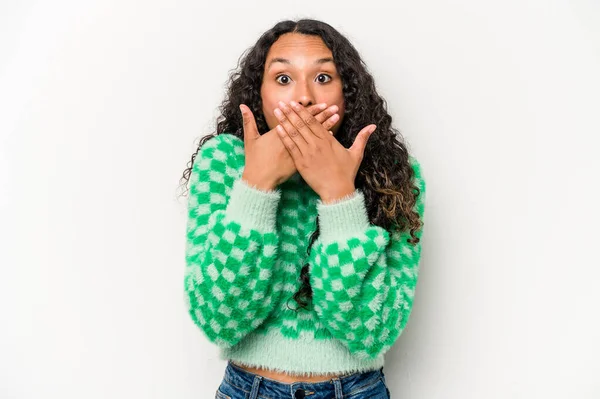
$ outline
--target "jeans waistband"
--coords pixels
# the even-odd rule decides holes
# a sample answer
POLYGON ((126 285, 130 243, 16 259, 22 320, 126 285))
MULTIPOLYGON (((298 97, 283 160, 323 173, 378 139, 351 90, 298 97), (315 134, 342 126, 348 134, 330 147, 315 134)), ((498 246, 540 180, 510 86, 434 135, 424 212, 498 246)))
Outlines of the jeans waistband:
POLYGON ((315 382, 302 382, 286 383, 273 380, 245 370, 228 360, 224 378, 229 384, 236 388, 249 393, 249 399, 256 399, 260 388, 268 387, 269 396, 274 397, 287 397, 294 398, 295 392, 299 390, 304 390, 307 397, 312 393, 334 393, 336 398, 340 398, 356 389, 377 381, 383 374, 383 367, 375 370, 357 372, 339 377, 333 377, 327 381, 315 382))

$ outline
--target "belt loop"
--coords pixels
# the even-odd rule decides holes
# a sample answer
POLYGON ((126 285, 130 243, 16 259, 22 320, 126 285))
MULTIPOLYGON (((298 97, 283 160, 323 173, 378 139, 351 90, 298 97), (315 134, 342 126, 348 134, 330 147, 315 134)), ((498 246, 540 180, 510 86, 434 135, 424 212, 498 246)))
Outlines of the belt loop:
POLYGON ((249 398, 247 399, 256 399, 258 395, 259 386, 263 377, 259 375, 256 375, 254 379, 249 398))
POLYGON ((334 385, 335 395, 335 399, 343 399, 344 395, 343 395, 341 382, 339 378, 338 377, 334 377, 333 379, 332 377, 332 382, 334 385))

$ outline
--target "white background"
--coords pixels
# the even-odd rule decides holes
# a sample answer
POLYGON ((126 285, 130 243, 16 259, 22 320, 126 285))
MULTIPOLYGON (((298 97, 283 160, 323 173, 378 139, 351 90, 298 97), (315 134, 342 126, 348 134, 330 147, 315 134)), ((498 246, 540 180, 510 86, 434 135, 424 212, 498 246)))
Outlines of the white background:
POLYGON ((594 0, 412 1, 367 1, 353 6, 344 1, 217 2, 185 1, 5 1, 0 2, 0 398, 212 398, 226 366, 186 313, 183 297, 185 198, 178 198, 178 181, 200 137, 212 131, 229 73, 244 50, 280 19, 311 17, 331 23, 354 43, 370 69, 398 127, 422 165, 428 187, 421 273, 411 321, 396 345, 387 353, 385 371, 393 398, 427 399, 504 398, 600 398, 600 295, 598 153, 600 126, 600 4, 594 0))

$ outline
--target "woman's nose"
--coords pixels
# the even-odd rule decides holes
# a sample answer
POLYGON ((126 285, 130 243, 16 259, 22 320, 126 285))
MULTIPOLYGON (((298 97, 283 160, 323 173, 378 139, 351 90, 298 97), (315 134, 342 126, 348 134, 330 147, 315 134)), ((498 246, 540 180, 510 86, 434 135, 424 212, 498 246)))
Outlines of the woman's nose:
POLYGON ((314 101, 310 98, 305 96, 298 100, 297 102, 301 104, 305 107, 306 107, 310 106, 314 104, 314 101))
POLYGON ((315 104, 314 97, 308 82, 304 81, 299 83, 296 87, 296 94, 295 92, 296 101, 301 104, 305 107, 315 104))

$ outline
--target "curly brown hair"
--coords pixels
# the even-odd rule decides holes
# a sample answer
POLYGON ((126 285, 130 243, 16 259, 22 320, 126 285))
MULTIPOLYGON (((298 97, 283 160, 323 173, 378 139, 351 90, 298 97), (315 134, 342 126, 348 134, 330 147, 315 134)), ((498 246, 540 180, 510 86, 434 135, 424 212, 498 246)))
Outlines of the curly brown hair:
MULTIPOLYGON (((243 140, 243 120, 238 106, 243 103, 253 111, 260 134, 269 131, 262 109, 262 101, 260 93, 267 54, 273 43, 283 34, 290 33, 319 36, 332 53, 337 70, 342 79, 345 108, 344 118, 335 135, 336 139, 347 149, 352 145, 359 131, 365 126, 373 123, 377 125, 376 131, 369 137, 355 181, 355 187, 363 192, 370 222, 387 230, 396 229, 400 231, 409 230, 412 238, 406 241, 414 245, 419 242, 416 232, 423 227, 423 222, 415 210, 417 198, 421 193, 414 180, 414 172, 406 145, 398 130, 392 127, 392 118, 387 111, 386 102, 377 92, 374 80, 357 51, 348 39, 327 23, 311 19, 301 19, 297 21, 286 20, 279 22, 263 34, 254 45, 241 55, 237 67, 229 76, 227 95, 219 107, 220 115, 217 119, 217 132, 202 138, 180 180, 181 184, 187 188, 194 160, 203 144, 216 135, 226 133, 232 134, 243 140)), ((313 298, 309 278, 309 264, 305 263, 301 270, 299 279, 303 286, 292 296, 299 306, 305 308, 313 298)), ((309 255, 311 247, 319 235, 319 220, 317 216, 315 230, 311 236, 307 251, 309 255)))

